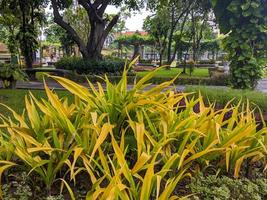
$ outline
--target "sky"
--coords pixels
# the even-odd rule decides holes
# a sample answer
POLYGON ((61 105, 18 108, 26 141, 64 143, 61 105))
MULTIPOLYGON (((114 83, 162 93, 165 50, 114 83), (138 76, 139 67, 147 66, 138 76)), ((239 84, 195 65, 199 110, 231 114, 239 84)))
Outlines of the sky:
MULTIPOLYGON (((130 30, 128 31, 134 31, 138 30, 141 31, 143 26, 144 19, 151 13, 144 9, 134 15, 133 13, 132 16, 126 19, 126 28, 130 30)), ((108 6, 106 12, 106 13, 111 14, 115 14, 119 12, 119 9, 118 9, 113 6, 108 6)))
MULTIPOLYGON (((127 18, 126 21, 126 28, 130 31, 134 31, 138 30, 140 31, 144 29, 142 29, 144 20, 147 16, 152 14, 144 9, 140 10, 142 11, 135 13, 137 14, 132 14, 131 17, 127 18)), ((111 14, 117 14, 119 11, 119 9, 114 6, 108 6, 106 10, 106 13, 111 14)), ((49 5, 46 9, 46 12, 52 13, 50 6, 49 5)))

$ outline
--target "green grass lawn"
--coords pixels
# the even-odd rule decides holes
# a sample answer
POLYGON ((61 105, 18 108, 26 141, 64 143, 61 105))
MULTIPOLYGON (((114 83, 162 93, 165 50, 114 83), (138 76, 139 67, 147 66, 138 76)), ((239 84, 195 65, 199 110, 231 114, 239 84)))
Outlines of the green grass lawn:
MULTIPOLYGON (((10 90, 0 89, 0 103, 4 104, 10 107, 17 112, 21 114, 22 113, 25 106, 25 95, 28 95, 30 91, 26 90, 10 90)), ((45 98, 43 99, 47 99, 46 96, 45 91, 41 90, 32 90, 33 95, 38 99, 45 98)), ((57 91, 57 93, 60 97, 64 97, 65 96, 70 97, 70 100, 74 99, 73 98, 71 94, 69 92, 65 91, 57 91)), ((0 113, 6 116, 8 116, 11 114, 4 106, 0 105, 0 113)))
MULTIPOLYGON (((182 69, 175 68, 171 68, 170 70, 162 69, 160 70, 156 73, 156 77, 174 77, 183 71, 182 70, 182 69)), ((192 74, 192 77, 209 77, 209 75, 208 68, 196 68, 192 74)), ((144 76, 149 72, 137 72, 137 76, 143 77, 144 76)), ((180 74, 180 77, 189 77, 189 75, 187 74, 180 74)))
MULTIPOLYGON (((235 99, 233 103, 237 104, 240 99, 245 103, 247 98, 254 104, 258 105, 262 111, 267 112, 267 94, 262 93, 257 91, 235 90, 231 89, 215 88, 200 86, 187 86, 185 92, 197 92, 198 94, 199 90, 206 100, 212 102, 216 102, 221 105, 225 105, 229 100, 235 99)), ((0 89, 0 103, 4 104, 10 107, 19 113, 22 113, 25 105, 24 96, 30 93, 28 90, 8 90, 0 89)), ((46 96, 45 91, 41 90, 32 90, 33 95, 38 99, 42 98, 47 99, 46 96)), ((60 91, 60 90, 56 93, 61 97, 66 97, 70 98, 70 101, 73 101, 73 96, 69 92, 65 91, 60 91)), ((0 105, 0 113, 6 116, 10 116, 10 113, 4 106, 0 105)))
POLYGON ((200 91, 206 102, 215 102, 219 104, 220 105, 226 105, 228 101, 232 100, 233 98, 233 104, 237 104, 241 99, 243 103, 247 103, 247 98, 251 103, 252 107, 258 106, 263 112, 267 112, 267 94, 258 91, 244 90, 238 90, 226 88, 215 88, 200 86, 187 86, 185 92, 193 92, 197 93, 200 91))

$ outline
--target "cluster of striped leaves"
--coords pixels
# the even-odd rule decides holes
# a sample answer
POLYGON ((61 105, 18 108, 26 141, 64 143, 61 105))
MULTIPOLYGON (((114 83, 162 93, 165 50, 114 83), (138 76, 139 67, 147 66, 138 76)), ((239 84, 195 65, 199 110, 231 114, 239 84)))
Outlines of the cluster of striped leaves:
POLYGON ((10 172, 9 168, 22 168, 42 180, 48 190, 56 183, 61 182, 62 186, 68 190, 71 198, 76 199, 72 186, 79 181, 77 175, 87 173, 89 191, 84 199, 141 199, 145 200, 154 199, 179 199, 176 192, 178 183, 186 176, 190 176, 215 163, 217 168, 231 172, 237 178, 244 161, 266 163, 267 143, 267 130, 265 126, 257 132, 257 123, 254 117, 254 113, 247 107, 240 105, 234 106, 226 105, 222 110, 216 110, 213 105, 205 106, 200 94, 197 99, 192 98, 192 94, 177 93, 173 92, 172 81, 166 82, 151 88, 147 83, 154 75, 156 71, 150 73, 140 80, 131 89, 127 88, 127 70, 125 70, 121 81, 117 84, 110 83, 107 77, 105 81, 105 88, 100 84, 95 86, 89 82, 89 89, 61 77, 52 77, 75 97, 73 103, 65 98, 59 98, 56 93, 45 86, 48 100, 38 99, 31 94, 25 98, 25 112, 21 115, 9 108, 14 117, 10 119, 1 114, 0 141, 0 176, 5 171, 10 172), (229 119, 224 118, 227 113, 232 113, 229 119), (197 104, 199 108, 197 113, 194 108, 197 104))

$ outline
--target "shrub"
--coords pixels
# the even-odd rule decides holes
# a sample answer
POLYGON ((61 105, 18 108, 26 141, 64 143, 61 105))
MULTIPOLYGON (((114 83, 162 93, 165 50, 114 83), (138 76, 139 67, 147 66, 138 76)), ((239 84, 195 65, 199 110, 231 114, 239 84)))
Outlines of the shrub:
POLYGON ((6 88, 14 88, 15 86, 16 85, 12 84, 18 80, 22 80, 25 81, 27 80, 27 76, 22 70, 20 66, 15 64, 5 64, 1 63, 0 66, 0 79, 2 79, 3 83, 3 87, 6 88))
MULTIPOLYGON (((228 75, 223 76, 211 78, 188 77, 178 77, 175 81, 174 79, 174 84, 179 85, 202 85, 223 86, 227 86, 230 84, 228 75)), ((80 83, 86 82, 87 77, 91 82, 95 83, 99 82, 104 83, 105 81, 98 76, 92 75, 86 75, 88 76, 74 74, 70 75, 71 74, 67 75, 67 78, 76 82, 82 82, 80 83)), ((155 84, 159 84, 172 80, 172 78, 170 77, 154 77, 149 80, 150 83, 155 84)), ((134 72, 129 72, 127 79, 129 84, 134 84, 135 80, 139 80, 143 77, 135 76, 134 72)), ((109 81, 113 83, 118 83, 121 79, 122 77, 120 76, 108 75, 109 81)))
POLYGON ((124 68, 124 62, 120 61, 106 60, 98 61, 90 60, 86 60, 81 58, 73 57, 66 57, 68 58, 63 58, 54 65, 58 69, 62 69, 71 70, 76 72, 79 74, 103 74, 107 73, 116 74, 118 75, 121 74, 124 68))
MULTIPOLYGON (((227 86, 231 83, 230 82, 228 74, 223 76, 211 78, 207 78, 189 77, 178 77, 174 82, 174 84, 179 85, 206 85, 223 86, 227 86)), ((165 77, 153 77, 150 81, 151 83, 158 84, 171 80, 171 78, 165 77)))
POLYGON ((193 177, 192 182, 188 187, 193 194, 196 194, 190 199, 202 199, 211 200, 215 199, 220 200, 228 200, 226 199, 233 200, 231 199, 240 200, 244 199, 249 200, 261 200, 267 198, 267 178, 262 178, 254 180, 250 180, 245 178, 241 179, 233 179, 226 176, 219 177, 213 176, 205 176, 201 175, 196 177, 193 177))
POLYGON ((88 180, 83 187, 89 190, 86 195, 86 199, 140 199, 144 200, 155 199, 163 200, 178 197, 175 195, 177 184, 186 176, 201 171, 208 166, 213 166, 234 176, 238 177, 244 162, 251 164, 255 162, 266 164, 266 136, 267 130, 264 126, 259 132, 253 111, 241 105, 234 107, 225 107, 217 112, 212 105, 205 106, 202 97, 195 98, 188 98, 189 94, 179 93, 175 94, 169 87, 173 84, 174 80, 163 83, 152 88, 147 84, 157 71, 151 72, 134 84, 133 88, 129 90, 127 83, 127 71, 124 72, 122 77, 118 84, 113 84, 105 77, 106 93, 100 83, 96 86, 89 82, 90 90, 86 87, 61 77, 50 76, 74 95, 74 103, 65 98, 59 98, 57 94, 45 85, 45 90, 49 100, 38 100, 32 95, 25 98, 26 110, 21 116, 10 109, 14 116, 9 118, 2 116, 0 144, 2 158, 9 154, 9 161, 4 160, 0 161, 2 171, 12 167, 14 170, 20 166, 30 174, 32 174, 42 181, 48 192, 59 181, 68 189, 71 198, 75 199, 75 186, 82 183, 80 176, 88 180), (224 117, 228 112, 232 112, 232 117, 228 119, 224 117), (200 106, 197 113, 194 109, 196 105, 200 106))
POLYGON ((150 60, 140 59, 139 63, 146 64, 152 64, 152 60, 150 60))
POLYGON ((106 55, 102 58, 105 60, 110 61, 125 62, 129 60, 125 59, 115 56, 110 55, 106 55))
POLYGON ((20 175, 19 180, 12 181, 9 183, 2 186, 3 194, 3 200, 17 200, 15 199, 23 200, 27 200, 31 198, 32 194, 31 188, 27 182, 29 181, 26 173, 25 172, 21 174, 20 175))
POLYGON ((196 63, 200 64, 216 64, 216 61, 214 60, 201 60, 196 63))

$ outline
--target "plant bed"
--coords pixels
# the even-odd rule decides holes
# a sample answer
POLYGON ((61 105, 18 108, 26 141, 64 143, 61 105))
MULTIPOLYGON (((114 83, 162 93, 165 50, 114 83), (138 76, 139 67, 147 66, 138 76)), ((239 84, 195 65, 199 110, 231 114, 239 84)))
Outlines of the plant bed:
POLYGON ((266 189, 267 182, 267 178, 263 177, 254 179, 249 179, 245 178, 239 179, 235 179, 225 176, 220 176, 212 175, 204 176, 200 174, 192 179, 191 183, 186 186, 190 194, 194 194, 188 199, 194 200, 201 199, 213 199, 224 200, 231 199, 240 200, 244 199, 251 200, 262 200, 267 198, 267 187, 266 189))
POLYGON ((192 93, 192 92, 196 94, 201 93, 202 96, 204 100, 207 104, 210 102, 215 103, 215 102, 220 105, 225 105, 230 101, 231 101, 233 105, 237 105, 241 102, 242 104, 246 104, 248 100, 253 108, 259 108, 263 113, 267 112, 267 94, 258 91, 248 90, 241 90, 226 88, 222 88, 199 86, 188 86, 185 88, 185 92, 192 93))
MULTIPOLYGON (((246 100, 246 103, 242 104, 242 106, 248 106, 248 109, 254 110, 254 117, 256 121, 257 125, 257 130, 261 130, 267 123, 267 111, 260 112, 262 111, 259 108, 258 110, 258 105, 253 104, 249 105, 248 102, 250 101, 246 100)), ((232 108, 238 108, 238 105, 233 104, 235 103, 229 104, 225 104, 225 105, 217 103, 218 102, 213 102, 213 105, 214 111, 219 113, 223 110, 227 110, 228 111, 224 113, 223 120, 226 121, 230 119, 233 115, 233 111, 232 108)), ((178 104, 179 108, 179 112, 181 112, 185 110, 186 108, 186 99, 182 99, 178 104)), ((193 109, 195 113, 200 113, 201 111, 201 107, 200 103, 198 103, 194 105, 193 109)), ((211 104, 206 100, 204 100, 206 106, 208 106, 211 104)), ((242 110, 241 106, 238 110, 242 110)), ((192 98, 195 98, 195 95, 193 95, 192 98)))
MULTIPOLYGON (((64 195, 64 199, 128 199, 174 199, 181 195, 179 184, 184 184, 181 189, 186 189, 190 177, 195 177, 201 172, 205 173, 209 169, 214 169, 218 174, 236 178, 242 177, 246 166, 253 166, 257 165, 266 166, 266 139, 267 129, 264 123, 261 130, 257 130, 258 125, 254 115, 254 111, 242 106, 227 107, 218 111, 211 105, 206 106, 202 98, 192 98, 188 93, 175 93, 169 89, 173 81, 166 82, 151 88, 147 88, 150 79, 157 71, 153 71, 147 76, 139 80, 132 89, 128 89, 126 72, 118 84, 113 84, 106 79, 106 93, 100 83, 97 88, 91 84, 90 89, 62 77, 50 77, 58 82, 72 94, 74 100, 58 96, 55 91, 45 88, 47 98, 40 100, 30 94, 25 99, 25 112, 22 114, 11 111, 13 118, 2 117, 0 129, 0 148, 0 164, 3 183, 8 184, 13 174, 25 172, 33 186, 31 192, 38 186, 42 189, 42 198, 52 195, 64 195), (230 119, 225 119, 225 113, 232 110, 230 119), (195 105, 199 105, 199 112, 194 111, 195 105), (184 106, 178 105, 184 99, 184 106), (63 191, 59 192, 62 185, 63 191)), ((32 195, 28 198, 38 199, 32 195)), ((13 195, 12 190, 9 194, 13 195)))

